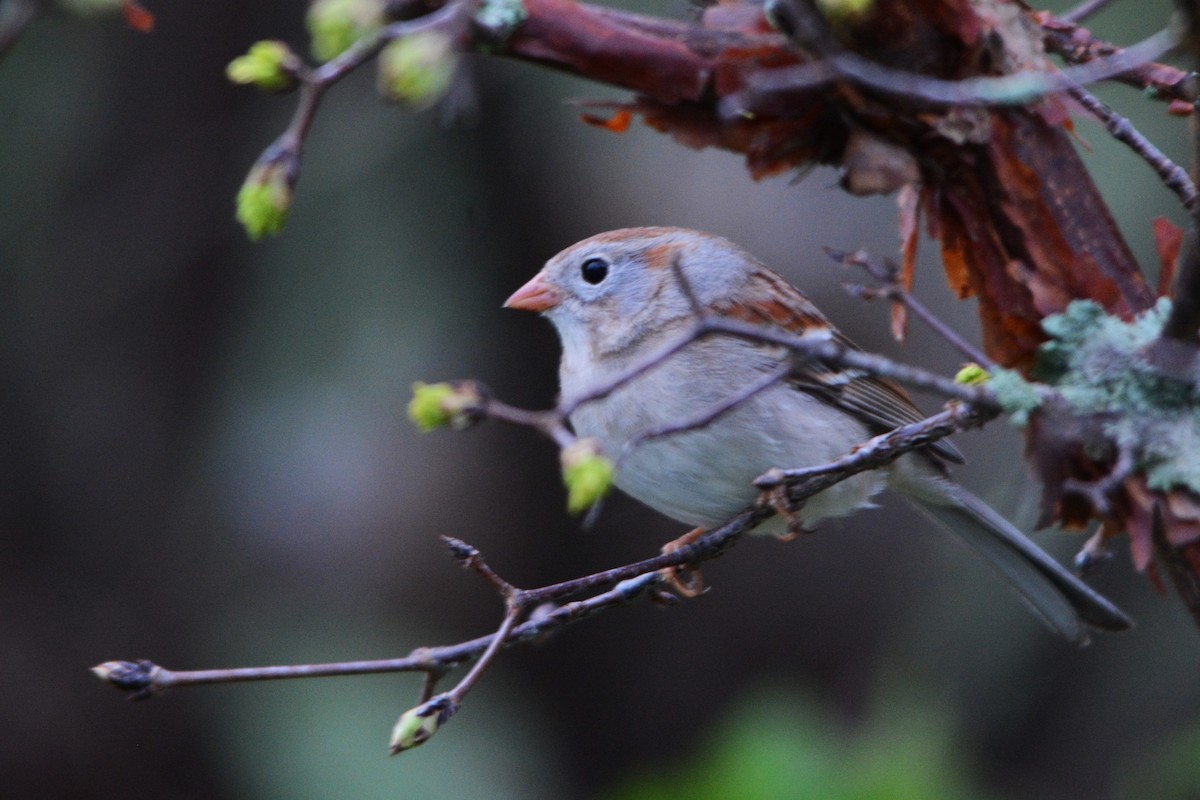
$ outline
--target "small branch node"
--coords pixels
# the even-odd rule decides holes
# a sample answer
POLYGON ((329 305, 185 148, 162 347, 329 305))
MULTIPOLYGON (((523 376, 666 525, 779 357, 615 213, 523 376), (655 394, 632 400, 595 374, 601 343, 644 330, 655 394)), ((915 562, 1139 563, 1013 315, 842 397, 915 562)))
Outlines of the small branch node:
POLYGON ((460 566, 474 572, 481 577, 507 600, 519 591, 502 578, 484 561, 480 552, 474 547, 456 538, 444 535, 440 537, 460 566))

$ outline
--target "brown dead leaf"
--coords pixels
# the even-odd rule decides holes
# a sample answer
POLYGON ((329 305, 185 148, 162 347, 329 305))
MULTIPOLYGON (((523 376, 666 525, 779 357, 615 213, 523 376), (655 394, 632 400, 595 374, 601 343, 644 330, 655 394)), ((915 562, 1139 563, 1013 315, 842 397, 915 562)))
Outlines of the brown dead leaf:
POLYGON ((156 19, 153 14, 134 0, 123 0, 121 8, 126 24, 131 28, 142 33, 150 33, 154 28, 156 19))
MULTIPOLYGON (((911 291, 919 240, 921 195, 916 185, 911 183, 900 188, 897 198, 899 213, 898 225, 901 243, 901 257, 900 270, 897 280, 905 291, 911 291)), ((898 342, 905 342, 907 330, 907 309, 902 303, 893 303, 891 307, 891 333, 898 342)))
POLYGON ((614 133, 625 133, 628 129, 633 118, 632 112, 626 109, 618 109, 607 118, 585 113, 581 115, 581 120, 587 124, 602 128, 614 133))
POLYGON ((1152 224, 1153 235, 1160 266, 1160 271, 1157 283, 1157 294, 1162 297, 1169 294, 1176 269, 1183 238, 1183 230, 1164 217, 1157 217, 1152 224))

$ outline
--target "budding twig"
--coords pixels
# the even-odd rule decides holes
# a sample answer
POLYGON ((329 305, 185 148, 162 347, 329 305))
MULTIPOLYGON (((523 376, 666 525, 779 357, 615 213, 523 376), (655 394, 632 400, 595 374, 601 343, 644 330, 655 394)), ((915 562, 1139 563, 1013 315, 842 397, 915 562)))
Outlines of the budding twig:
MULTIPOLYGON (((446 647, 421 647, 400 659, 199 671, 172 671, 148 661, 107 663, 94 668, 97 675, 136 698, 149 697, 168 688, 230 682, 416 671, 424 675, 418 706, 404 712, 394 728, 390 748, 393 754, 425 742, 454 714, 503 649, 515 643, 541 639, 598 611, 647 597, 661 603, 679 599, 667 593, 662 570, 697 565, 720 556, 748 531, 777 512, 771 503, 758 501, 722 525, 673 550, 636 562, 533 589, 517 588, 494 571, 475 547, 450 536, 442 539, 460 565, 482 577, 505 602, 503 620, 493 634, 446 647), (470 668, 452 689, 435 695, 438 682, 451 670, 469 664, 470 668), (591 594, 584 599, 555 605, 569 598, 591 594)), ((569 427, 569 415, 582 404, 608 395, 701 338, 720 334, 787 349, 799 357, 890 378, 961 401, 940 414, 876 438, 828 466, 812 470, 771 472, 757 482, 764 489, 786 488, 786 503, 798 508, 809 497, 865 469, 889 463, 900 455, 1000 413, 1000 406, 988 388, 961 385, 936 374, 857 350, 824 336, 799 335, 706 313, 676 266, 677 276, 691 300, 696 317, 687 331, 617 377, 545 411, 518 409, 494 399, 487 388, 471 381, 417 387, 409 413, 423 428, 446 424, 462 428, 486 418, 524 426, 543 433, 564 448, 581 445, 569 427)), ((702 427, 789 376, 794 359, 783 358, 775 369, 692 418, 644 432, 637 443, 702 427)))

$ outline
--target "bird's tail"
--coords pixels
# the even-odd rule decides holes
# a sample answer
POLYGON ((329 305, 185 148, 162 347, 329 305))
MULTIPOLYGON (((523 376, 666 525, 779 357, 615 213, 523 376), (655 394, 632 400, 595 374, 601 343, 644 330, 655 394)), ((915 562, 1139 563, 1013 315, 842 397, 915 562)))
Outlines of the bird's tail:
POLYGON ((1001 574, 1035 613, 1053 630, 1076 644, 1087 644, 1089 629, 1118 631, 1130 628, 1133 621, 1108 600, 1075 577, 984 502, 960 486, 947 481, 941 487, 938 498, 912 497, 914 507, 959 536, 1001 574))

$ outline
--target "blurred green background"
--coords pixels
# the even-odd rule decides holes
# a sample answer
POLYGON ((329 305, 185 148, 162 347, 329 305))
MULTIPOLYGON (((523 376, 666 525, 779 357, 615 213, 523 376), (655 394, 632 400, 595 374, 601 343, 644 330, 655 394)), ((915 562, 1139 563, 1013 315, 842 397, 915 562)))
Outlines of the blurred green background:
MULTIPOLYGON (((436 536, 450 533, 477 545, 507 579, 532 587, 650 555, 680 527, 618 497, 591 532, 565 514, 553 447, 528 432, 495 426, 418 436, 402 413, 413 381, 476 376, 512 403, 541 408, 554 399, 557 344, 548 323, 500 309, 501 301, 558 249, 597 231, 633 224, 689 225, 729 236, 799 283, 860 344, 947 372, 959 357, 919 328, 903 350, 887 340, 885 309, 848 298, 820 246, 896 252, 894 200, 847 198, 830 170, 755 184, 730 153, 690 151, 638 125, 619 136, 581 125, 565 97, 620 97, 620 93, 526 65, 484 58, 471 61, 480 105, 474 126, 447 129, 377 102, 370 68, 334 89, 316 121, 291 219, 283 236, 252 246, 233 221, 233 196, 256 155, 284 126, 295 101, 228 85, 223 66, 259 38, 306 41, 297 2, 150 3, 159 27, 140 36, 113 17, 39 19, 0 66, 0 356, 5 376, 0 394, 0 797, 307 798, 1191 798, 1200 797, 1200 636, 1177 600, 1159 597, 1122 555, 1094 582, 1138 619, 1138 629, 1077 651, 1050 636, 982 564, 892 501, 791 544, 752 540, 705 569, 712 594, 668 611, 641 604, 579 625, 542 646, 508 652, 432 744, 393 760, 385 756, 389 728, 420 688, 413 675, 192 689, 133 705, 95 681, 87 667, 110 658, 148 657, 175 669, 389 657, 491 631, 502 612, 496 597, 445 555, 436 536)), ((1151 218, 1181 215, 1147 168, 1084 120, 1087 158, 1140 258, 1152 265, 1151 218)), ((1002 422, 962 438, 964 482, 1026 528, 1035 516, 1037 489, 1026 480, 1018 437, 1002 422)), ((1174 157, 1186 161, 1186 125, 1128 89, 1101 92, 1174 157)), ((1117 1, 1094 25, 1100 34, 1129 43, 1163 24, 1170 3, 1117 1)), ((925 242, 917 289, 962 331, 976 331, 971 306, 949 300, 932 245, 925 242)), ((1046 532, 1037 541, 1067 560, 1082 539, 1046 532)), ((679 16, 685 8, 658 3, 643 10, 679 16)))

